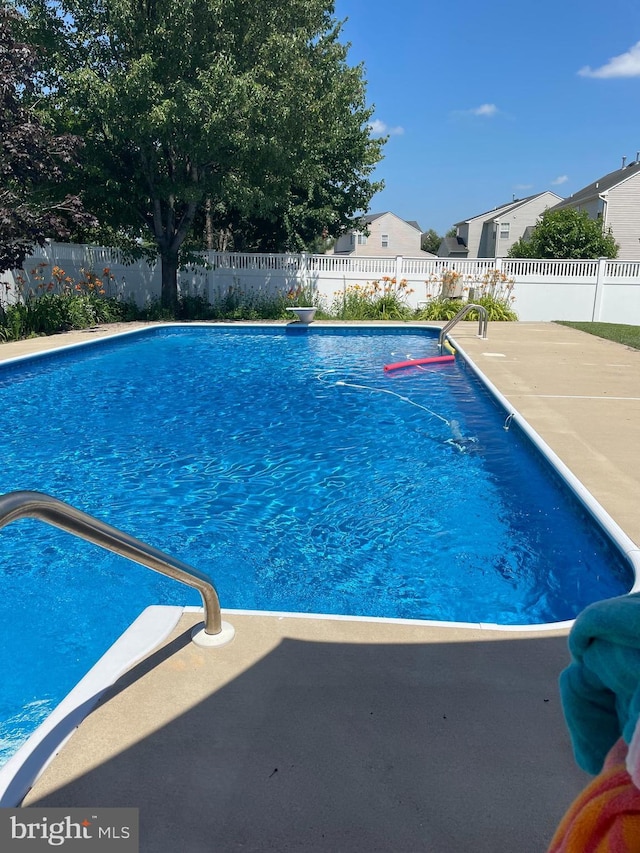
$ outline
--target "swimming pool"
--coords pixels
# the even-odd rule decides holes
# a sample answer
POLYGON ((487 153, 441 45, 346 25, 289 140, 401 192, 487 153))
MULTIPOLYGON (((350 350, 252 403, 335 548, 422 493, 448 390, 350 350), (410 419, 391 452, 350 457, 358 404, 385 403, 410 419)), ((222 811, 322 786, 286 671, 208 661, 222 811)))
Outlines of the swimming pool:
MULTIPOLYGON (((0 492, 29 488, 50 493, 211 574, 224 607, 511 624, 541 623, 569 619, 591 601, 628 591, 634 580, 630 565, 516 426, 509 423, 504 410, 463 363, 385 374, 384 363, 436 353, 437 330, 403 328, 169 326, 0 367, 0 405, 5 461, 0 477, 0 492)), ((7 673, 0 708, 4 749, 9 754, 147 604, 199 604, 197 593, 36 522, 22 521, 0 532, 0 572, 3 578, 3 671, 7 673), (20 636, 8 627, 27 624, 41 608, 44 591, 48 614, 39 636, 20 636)))

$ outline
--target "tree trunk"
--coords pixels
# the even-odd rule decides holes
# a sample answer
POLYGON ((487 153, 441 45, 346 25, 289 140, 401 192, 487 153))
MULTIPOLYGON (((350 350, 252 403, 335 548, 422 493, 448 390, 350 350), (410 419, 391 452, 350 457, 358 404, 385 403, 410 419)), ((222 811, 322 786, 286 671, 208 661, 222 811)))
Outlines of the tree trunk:
POLYGON ((210 251, 215 249, 214 241, 214 235, 213 220, 211 198, 207 196, 205 204, 205 235, 206 249, 210 251))
POLYGON ((171 250, 161 253, 161 306, 165 309, 169 310, 174 318, 177 314, 178 302, 177 274, 178 270, 178 253, 171 250))

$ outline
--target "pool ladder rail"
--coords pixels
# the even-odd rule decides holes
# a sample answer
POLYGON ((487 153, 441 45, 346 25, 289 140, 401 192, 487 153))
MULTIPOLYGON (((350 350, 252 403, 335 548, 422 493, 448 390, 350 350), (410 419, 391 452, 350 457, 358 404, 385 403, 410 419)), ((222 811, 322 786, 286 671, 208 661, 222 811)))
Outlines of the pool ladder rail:
POLYGON ((200 646, 220 646, 229 642, 234 636, 234 628, 222 620, 218 594, 212 581, 206 574, 123 532, 49 495, 33 491, 14 491, 0 496, 0 528, 14 521, 24 518, 35 518, 60 529, 198 590, 202 597, 204 609, 204 622, 195 626, 191 634, 193 642, 200 646))
POLYGON ((488 313, 484 306, 472 303, 467 303, 441 330, 439 335, 438 342, 439 353, 442 353, 447 333, 462 319, 472 310, 477 310, 479 315, 479 321, 478 336, 487 339, 488 321, 488 313))

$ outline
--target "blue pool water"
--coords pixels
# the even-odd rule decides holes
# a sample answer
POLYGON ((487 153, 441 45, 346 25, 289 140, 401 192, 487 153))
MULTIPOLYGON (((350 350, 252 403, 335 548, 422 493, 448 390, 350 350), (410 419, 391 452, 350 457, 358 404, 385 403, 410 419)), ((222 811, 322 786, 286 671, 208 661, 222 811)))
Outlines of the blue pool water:
MULTIPOLYGON (((252 327, 189 327, 154 329, 137 335, 0 368, 0 419, 3 441, 0 493, 27 488, 50 493, 211 574, 224 607, 517 624, 569 620, 591 601, 627 592, 633 583, 632 570, 518 428, 504 429, 506 414, 459 359, 451 365, 384 373, 384 363, 437 353, 437 341, 431 330, 252 327)), ((38 522, 25 519, 0 531, 1 629, 0 757, 8 755, 148 604, 200 604, 198 593, 38 522)))

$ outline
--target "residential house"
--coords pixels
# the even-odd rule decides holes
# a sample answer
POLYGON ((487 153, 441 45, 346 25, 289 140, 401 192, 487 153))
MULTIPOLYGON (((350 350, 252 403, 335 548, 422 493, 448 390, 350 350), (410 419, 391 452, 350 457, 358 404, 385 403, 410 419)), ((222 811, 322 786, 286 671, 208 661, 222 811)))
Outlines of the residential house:
POLYGON ((422 231, 417 222, 404 220, 393 213, 387 212, 363 216, 362 220, 366 227, 366 231, 354 229, 338 238, 333 248, 333 253, 342 255, 378 257, 382 256, 436 257, 430 253, 420 250, 422 231))
POLYGON ((438 257, 496 258, 506 256, 514 243, 523 236, 526 229, 535 225, 542 213, 563 199, 549 190, 500 206, 471 218, 455 223, 456 237, 444 238, 438 251, 438 257))
POLYGON ((623 157, 622 167, 600 178, 554 206, 553 210, 568 208, 586 211, 591 219, 600 219, 605 230, 610 229, 619 247, 618 258, 624 260, 640 258, 640 151, 635 160, 627 164, 623 157))
POLYGON ((467 259, 469 251, 462 237, 458 236, 445 236, 442 241, 438 250, 438 256, 442 257, 457 258, 467 259))

